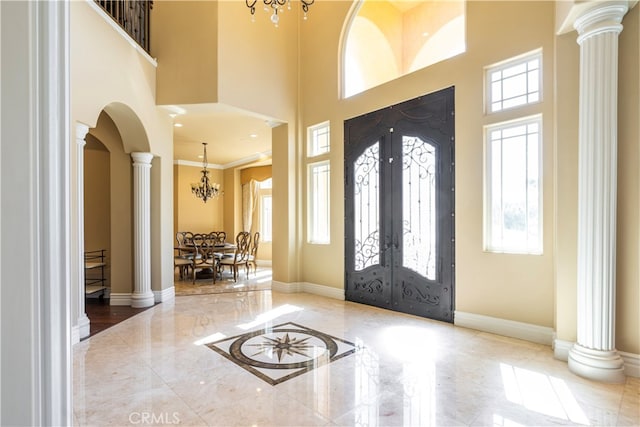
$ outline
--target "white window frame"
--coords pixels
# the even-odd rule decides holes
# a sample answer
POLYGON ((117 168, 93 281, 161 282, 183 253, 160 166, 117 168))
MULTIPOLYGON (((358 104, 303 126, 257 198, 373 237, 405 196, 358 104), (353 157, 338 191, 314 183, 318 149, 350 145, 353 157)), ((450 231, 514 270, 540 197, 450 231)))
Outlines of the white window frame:
MULTIPOLYGON (((543 162, 542 154, 543 138, 543 126, 542 115, 535 115, 511 121, 485 126, 484 137, 485 164, 484 179, 485 183, 484 194, 484 250, 489 252, 542 255, 543 251, 543 162), (494 197, 492 177, 493 167, 493 158, 491 133, 495 131, 503 131, 521 126, 527 126, 533 124, 538 124, 537 170, 538 182, 537 193, 538 217, 536 234, 537 239, 529 240, 530 229, 527 223, 527 237, 522 244, 514 245, 504 240, 494 241, 493 236, 493 201, 494 197)), ((528 195, 525 209, 527 213, 530 199, 528 195)), ((504 236, 504 216, 500 220, 504 236)), ((527 143, 526 155, 529 155, 529 147, 527 143)), ((529 164, 529 156, 525 163, 529 164)), ((501 175, 504 173, 501 165, 501 175)), ((500 182, 505 182, 504 176, 500 182)), ((498 196, 502 199, 502 193, 498 196)))
POLYGON ((318 156, 330 153, 330 121, 326 121, 312 126, 307 127, 307 157, 309 158, 318 156), (327 142, 326 149, 318 149, 318 141, 316 137, 316 132, 324 130, 326 129, 327 138, 327 142))
POLYGON ((311 244, 330 244, 330 180, 331 172, 329 160, 311 163, 307 165, 307 242, 311 244), (323 194, 313 187, 317 187, 315 170, 322 167, 327 167, 327 175, 326 190, 323 194), (323 211, 326 220, 326 224, 320 224, 320 215, 323 211), (326 232, 322 233, 320 228, 325 228, 326 232))
MULTIPOLYGON (((485 112, 492 114, 542 102, 543 96, 543 75, 542 48, 529 52, 496 64, 485 67, 485 89, 486 99, 485 112), (502 95, 501 89, 500 99, 496 101, 496 95, 493 90, 493 86, 492 75, 497 72, 504 72, 524 64, 528 69, 524 72, 527 83, 527 87, 524 95, 520 95, 526 97, 526 102, 516 105, 505 107, 502 105, 506 102, 502 95), (529 74, 535 69, 529 69, 528 64, 533 60, 538 60, 538 76, 537 80, 538 90, 534 92, 530 90, 531 81, 529 80, 534 78, 529 74), (501 107, 494 110, 493 104, 500 101, 501 107), (537 94, 537 99, 529 101, 529 99, 533 94, 537 94)), ((499 80, 503 84, 506 79, 503 75, 499 80)))

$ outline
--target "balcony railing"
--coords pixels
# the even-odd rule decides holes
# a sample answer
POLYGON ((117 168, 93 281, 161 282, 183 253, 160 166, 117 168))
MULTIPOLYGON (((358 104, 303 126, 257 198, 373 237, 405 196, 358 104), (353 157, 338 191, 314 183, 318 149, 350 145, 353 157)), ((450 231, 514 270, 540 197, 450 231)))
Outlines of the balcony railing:
POLYGON ((154 2, 150 0, 96 0, 94 1, 121 26, 146 52, 149 52, 150 44, 150 11, 154 2))

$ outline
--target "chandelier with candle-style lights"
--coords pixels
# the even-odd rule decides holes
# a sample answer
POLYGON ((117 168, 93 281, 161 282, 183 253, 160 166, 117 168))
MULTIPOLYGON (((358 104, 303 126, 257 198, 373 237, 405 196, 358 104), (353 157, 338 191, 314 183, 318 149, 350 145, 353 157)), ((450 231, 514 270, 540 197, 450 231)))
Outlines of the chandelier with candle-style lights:
POLYGON ((207 143, 202 143, 204 147, 203 163, 202 176, 199 183, 195 183, 191 184, 192 193, 197 197, 202 199, 206 203, 209 199, 218 197, 221 193, 219 184, 211 182, 207 168, 207 143))
MULTIPOLYGON (((283 12, 283 7, 286 3, 288 10, 291 10, 291 0, 262 0, 264 4, 264 11, 272 11, 271 20, 276 27, 278 27, 279 17, 279 13, 283 12)), ((306 20, 309 7, 313 4, 315 0, 300 0, 302 5, 302 9, 304 13, 304 20, 306 20)), ((258 0, 245 0, 247 7, 250 9, 252 17, 252 21, 255 21, 255 6, 258 0)))

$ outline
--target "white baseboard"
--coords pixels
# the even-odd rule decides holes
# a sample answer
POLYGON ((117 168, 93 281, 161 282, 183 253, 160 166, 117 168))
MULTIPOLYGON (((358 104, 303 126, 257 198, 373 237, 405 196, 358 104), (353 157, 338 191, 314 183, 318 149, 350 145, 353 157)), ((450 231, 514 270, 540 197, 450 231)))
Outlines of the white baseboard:
POLYGON ((554 332, 552 328, 514 321, 458 311, 455 311, 454 325, 469 328, 533 342, 548 345, 552 345, 554 332))
POLYGON ((272 290, 283 293, 295 293, 302 292, 301 283, 297 282, 281 282, 272 280, 272 290))
POLYGON ((171 301, 175 299, 175 289, 174 285, 159 291, 153 290, 152 291, 154 295, 154 299, 155 303, 158 303, 171 301))
POLYGON ((114 293, 112 292, 110 296, 110 305, 115 306, 131 306, 131 302, 132 302, 131 298, 132 294, 130 293, 114 293))
POLYGON ((331 287, 307 282, 301 283, 302 287, 302 292, 308 293, 334 299, 341 300, 345 299, 344 289, 331 287))
POLYGON ((625 375, 633 377, 640 378, 640 354, 636 354, 619 351, 619 353, 622 358, 624 362, 624 371, 625 375))
POLYGON ((568 362, 569 353, 574 343, 572 342, 558 339, 554 339, 553 342, 554 358, 563 361, 568 362))
POLYGON ((337 288, 305 282, 293 282, 289 283, 274 281, 272 281, 272 290, 283 293, 298 293, 303 292, 326 297, 334 299, 343 300, 345 299, 344 294, 344 290, 340 288, 337 288))

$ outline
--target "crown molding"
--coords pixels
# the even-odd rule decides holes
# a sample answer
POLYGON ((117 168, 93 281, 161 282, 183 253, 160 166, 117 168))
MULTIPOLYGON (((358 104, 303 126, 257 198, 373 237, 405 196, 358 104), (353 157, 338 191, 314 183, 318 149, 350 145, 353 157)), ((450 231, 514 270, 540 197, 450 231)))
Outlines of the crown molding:
MULTIPOLYGON (((234 167, 239 166, 259 160, 272 157, 272 149, 264 152, 255 154, 235 161, 224 164, 213 164, 207 163, 207 168, 212 169, 223 170, 234 167)), ((174 163, 176 165, 198 167, 202 167, 202 162, 197 162, 185 160, 175 160, 174 163)))
MULTIPOLYGON (((187 166, 198 167, 202 167, 203 163, 202 162, 198 162, 183 160, 175 160, 174 163, 176 165, 187 166)), ((221 170, 225 169, 223 165, 207 163, 207 168, 212 169, 216 169, 221 170)))

